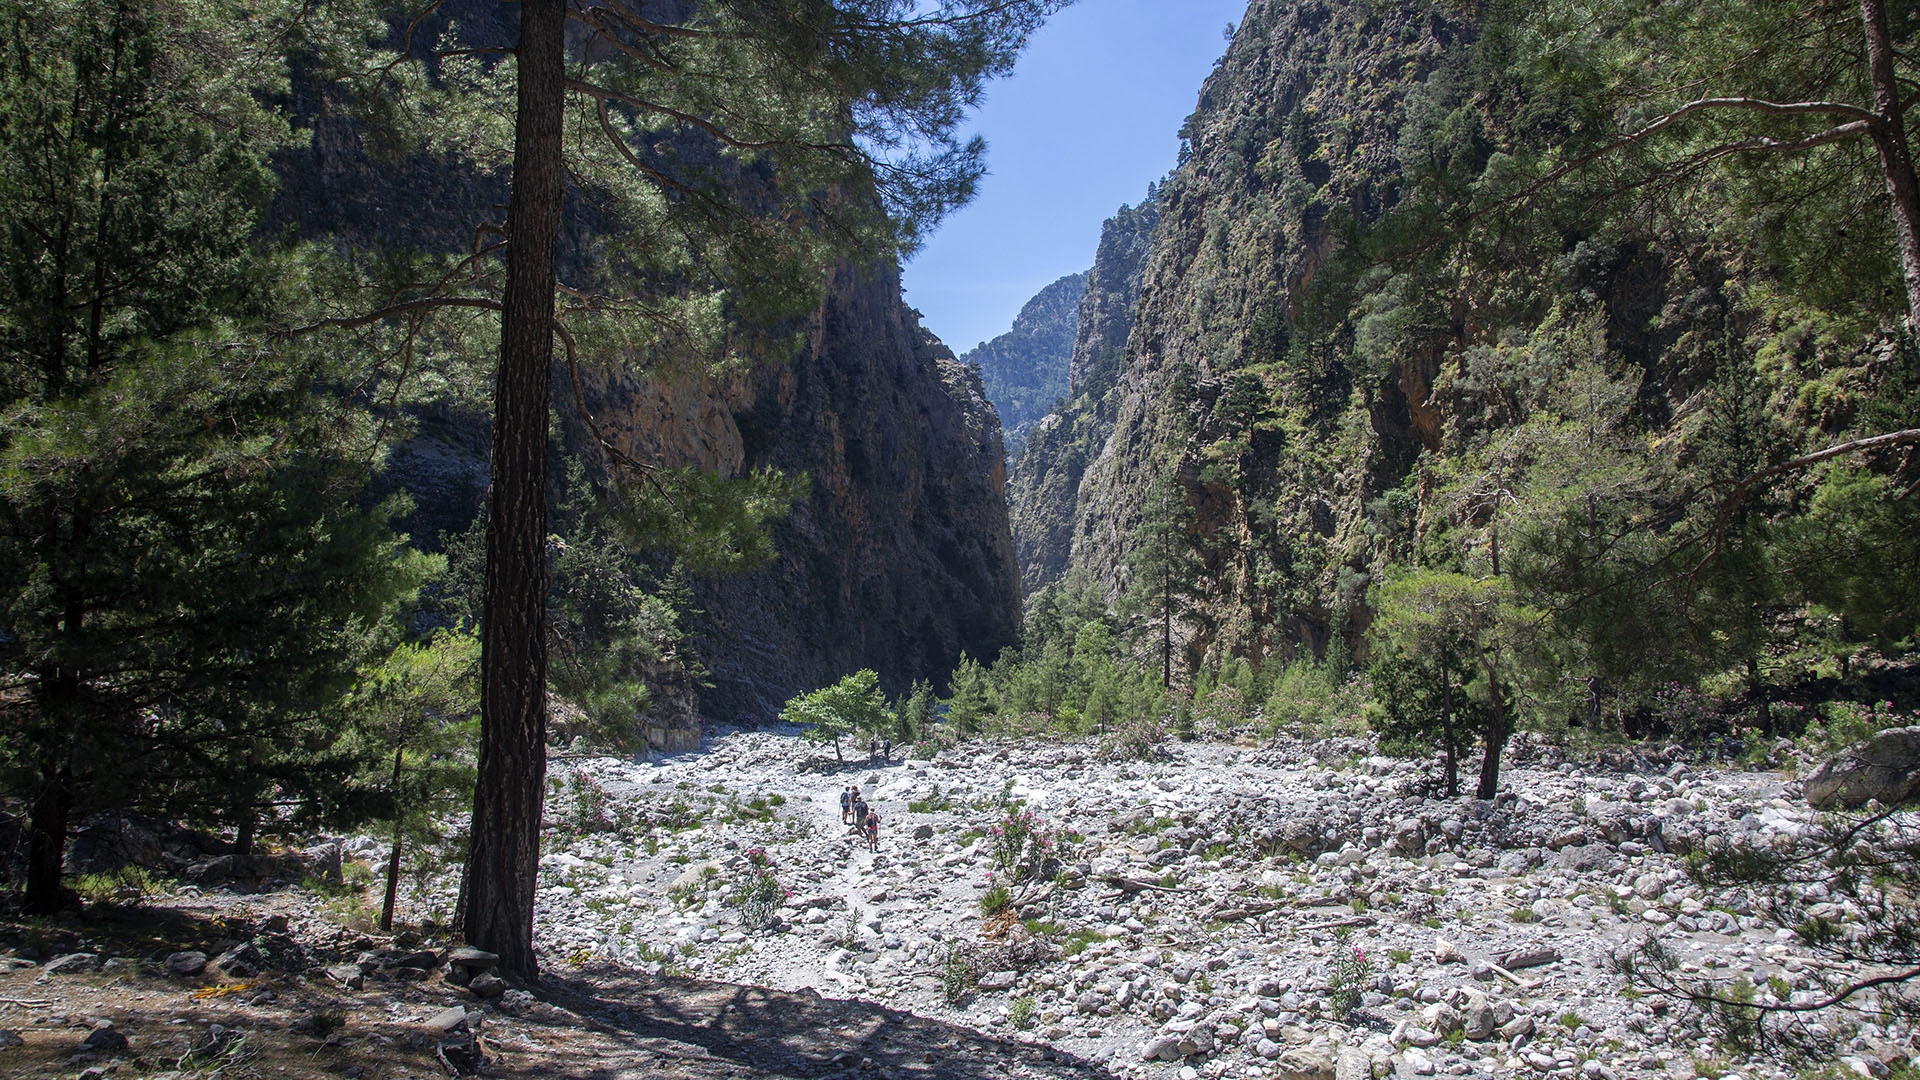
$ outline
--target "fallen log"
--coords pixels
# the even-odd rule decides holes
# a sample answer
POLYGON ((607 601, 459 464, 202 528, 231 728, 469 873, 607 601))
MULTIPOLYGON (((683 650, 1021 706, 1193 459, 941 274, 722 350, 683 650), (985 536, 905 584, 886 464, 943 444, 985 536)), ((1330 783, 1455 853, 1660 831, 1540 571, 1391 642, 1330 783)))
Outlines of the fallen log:
POLYGON ((1200 891, 1196 888, 1163 886, 1153 882, 1125 877, 1121 875, 1106 875, 1103 880, 1108 884, 1121 892, 1130 894, 1145 891, 1151 891, 1167 893, 1188 893, 1200 891))
POLYGON ((1377 920, 1372 916, 1363 915, 1353 917, 1303 925, 1295 929, 1304 932, 1347 927, 1369 926, 1374 924, 1377 920))

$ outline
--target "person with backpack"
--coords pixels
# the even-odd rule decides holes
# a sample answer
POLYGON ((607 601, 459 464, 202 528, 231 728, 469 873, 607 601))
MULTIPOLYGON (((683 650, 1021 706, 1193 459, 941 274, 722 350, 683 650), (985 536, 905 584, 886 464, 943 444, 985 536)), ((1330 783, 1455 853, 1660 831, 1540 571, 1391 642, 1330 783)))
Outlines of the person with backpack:
POLYGON ((840 796, 840 803, 843 825, 847 824, 851 821, 852 805, 855 796, 855 790, 850 786, 843 786, 843 790, 840 796))
POLYGON ((865 829, 870 810, 867 803, 860 797, 856 787, 853 808, 853 825, 856 836, 865 829))
POLYGON ((870 736, 869 745, 869 765, 873 764, 878 758, 879 752, 879 742, 877 736, 870 736))
POLYGON ((876 810, 869 809, 865 817, 865 830, 869 851, 877 853, 878 836, 880 816, 876 810))

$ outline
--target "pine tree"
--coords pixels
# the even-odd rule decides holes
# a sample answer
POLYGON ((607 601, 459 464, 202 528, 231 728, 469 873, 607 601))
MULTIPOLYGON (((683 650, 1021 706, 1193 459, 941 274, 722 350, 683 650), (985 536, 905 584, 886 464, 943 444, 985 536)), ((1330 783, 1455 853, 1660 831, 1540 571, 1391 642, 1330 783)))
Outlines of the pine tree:
MULTIPOLYGON (((515 121, 502 286, 497 298, 409 297, 385 313, 442 303, 498 305, 502 328, 493 402, 492 474, 482 635, 484 675, 480 770, 460 924, 470 942, 500 954, 505 972, 537 977, 531 939, 546 738, 545 568, 547 418, 556 332, 572 364, 580 337, 601 332, 657 354, 662 347, 723 352, 776 319, 809 310, 833 261, 887 258, 912 245, 920 230, 969 194, 981 171, 982 143, 958 143, 952 132, 988 77, 1006 70, 1027 36, 1058 0, 947 0, 931 9, 909 0, 707 0, 660 12, 609 2, 570 10, 566 0, 526 0, 514 48, 515 121), (558 254, 567 177, 578 177, 625 227, 610 230, 601 265, 632 268, 633 274, 572 289, 561 306, 558 254), (583 33, 569 49, 569 18, 583 33)), ((466 66, 468 90, 497 85, 478 59, 466 66)), ((447 85, 461 85, 462 64, 448 55, 447 85)))
POLYGON ((1175 626, 1190 609, 1198 590, 1202 565, 1190 532, 1191 512, 1178 481, 1176 468, 1167 470, 1149 488, 1140 524, 1135 530, 1128 561, 1133 575, 1122 604, 1123 610, 1142 617, 1141 636, 1155 639, 1154 651, 1159 653, 1162 687, 1172 688, 1175 626))
POLYGON ((276 287, 305 273, 293 255, 258 240, 258 218, 273 185, 267 157, 292 135, 260 101, 284 85, 284 64, 242 25, 242 14, 272 15, 252 3, 0 2, 0 418, 0 706, 6 720, 0 755, 9 789, 29 793, 31 827, 26 908, 42 913, 58 907, 66 832, 78 813, 136 807, 234 827, 244 848, 262 815, 335 809, 355 761, 333 752, 332 713, 368 640, 364 629, 417 584, 424 566, 403 559, 381 512, 356 506, 364 466, 343 456, 355 414, 316 391, 339 374, 326 354, 264 339, 258 331, 288 309, 276 287))

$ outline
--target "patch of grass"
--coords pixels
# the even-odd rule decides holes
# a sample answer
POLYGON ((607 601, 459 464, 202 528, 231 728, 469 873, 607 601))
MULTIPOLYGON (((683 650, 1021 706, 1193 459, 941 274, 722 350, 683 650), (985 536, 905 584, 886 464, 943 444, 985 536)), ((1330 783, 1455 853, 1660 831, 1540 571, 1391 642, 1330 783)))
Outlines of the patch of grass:
POLYGON ((1531 908, 1524 907, 1515 909, 1508 915, 1511 921, 1521 924, 1529 924, 1537 922, 1539 917, 1531 908))
POLYGON ((972 959, 960 942, 950 941, 942 961, 940 975, 943 998, 950 1004, 958 1004, 974 991, 978 978, 972 959))
POLYGON ((942 793, 939 785, 934 785, 929 795, 925 798, 912 800, 908 804, 908 811, 914 813, 933 813, 950 811, 957 805, 951 797, 942 793))
POLYGON ((1076 956, 1084 952, 1093 944, 1106 940, 1105 935, 1098 930, 1090 927, 1084 927, 1070 933, 1062 944, 1062 957, 1076 956))
POLYGON ((164 891, 161 881, 142 868, 134 866, 124 866, 116 870, 103 873, 82 875, 72 880, 72 889, 83 899, 92 904, 116 904, 137 905, 164 891))
POLYGON ((1030 995, 1022 995, 1009 1003, 1009 1023, 1017 1029, 1024 1030, 1033 1025, 1036 1008, 1035 999, 1030 995))
POLYGON ((982 895, 980 901, 980 906, 984 915, 991 916, 1005 910, 1011 902, 1011 893, 1006 886, 996 884, 985 891, 982 895))
POLYGON ((1207 846, 1204 850, 1204 858, 1211 860, 1218 860, 1228 855, 1231 850, 1231 846, 1224 842, 1216 842, 1207 846))
POLYGON ((1584 1019, 1578 1012, 1570 1010, 1559 1015, 1556 1020, 1560 1025, 1570 1031, 1577 1029, 1585 1023, 1584 1019))
POLYGON ((1402 949, 1390 949, 1387 954, 1390 961, 1395 964, 1402 964, 1410 962, 1412 957, 1412 950, 1402 949))

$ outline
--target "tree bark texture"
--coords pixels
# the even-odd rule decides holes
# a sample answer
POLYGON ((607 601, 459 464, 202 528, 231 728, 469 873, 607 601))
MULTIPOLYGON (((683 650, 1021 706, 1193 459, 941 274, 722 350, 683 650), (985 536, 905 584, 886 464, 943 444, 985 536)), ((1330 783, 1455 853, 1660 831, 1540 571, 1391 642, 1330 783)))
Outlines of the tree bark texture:
POLYGON ((23 900, 24 911, 29 914, 52 914, 60 910, 64 902, 61 882, 64 866, 64 853, 72 804, 72 779, 70 770, 65 765, 43 760, 41 784, 32 804, 26 890, 23 900))
POLYGON ((557 253, 564 189, 562 131, 565 88, 565 0, 526 0, 520 6, 515 153, 507 223, 507 272, 493 418, 486 574, 482 622, 482 720, 470 851, 463 879, 462 929, 467 942, 499 955, 504 974, 531 981, 538 978, 532 931, 545 772, 546 461, 557 253))
POLYGON ((1884 0, 1859 0, 1876 122, 1870 125, 1871 135, 1881 162, 1907 294, 1910 330, 1920 334, 1920 189, 1907 138, 1895 62, 1896 55, 1889 32, 1884 0))
MULTIPOLYGON (((393 918, 397 900, 397 887, 401 864, 404 833, 402 819, 402 812, 396 807, 395 816, 393 842, 387 869, 386 884, 382 910, 377 927, 381 932, 391 932, 393 918)), ((390 789, 397 794, 402 773, 404 749, 396 749, 390 789)))

